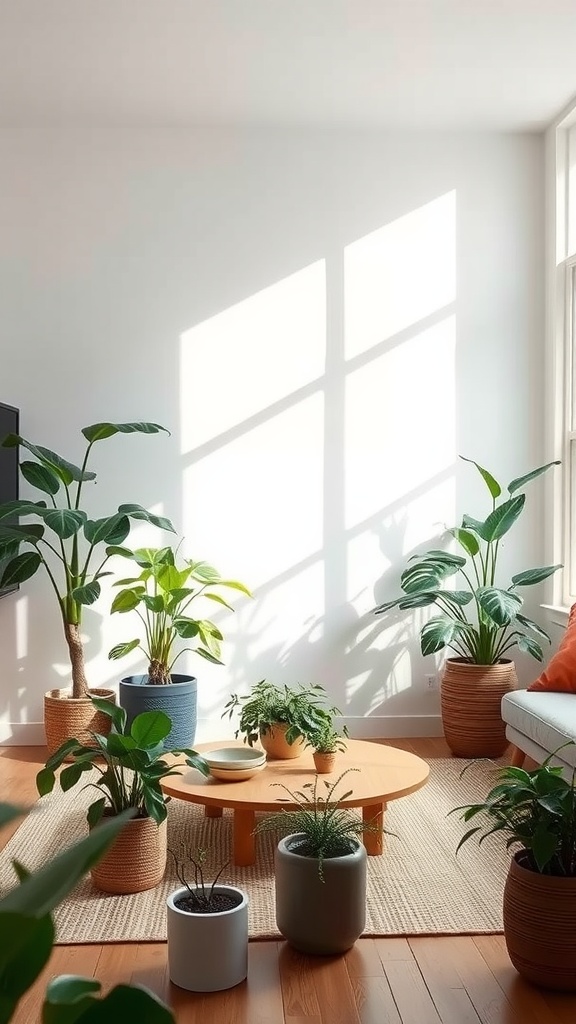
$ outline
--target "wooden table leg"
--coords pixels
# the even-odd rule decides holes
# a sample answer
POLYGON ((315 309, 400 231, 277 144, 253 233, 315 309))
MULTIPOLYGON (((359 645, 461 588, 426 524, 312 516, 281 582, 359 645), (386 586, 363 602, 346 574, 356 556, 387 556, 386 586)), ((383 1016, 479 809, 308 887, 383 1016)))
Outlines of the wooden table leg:
POLYGON ((234 811, 233 840, 233 863, 237 866, 249 866, 253 864, 255 860, 255 842, 253 832, 255 825, 255 811, 250 809, 240 809, 236 808, 234 811))
POLYGON ((217 818, 222 817, 223 813, 223 808, 221 807, 210 805, 205 805, 205 817, 212 818, 217 818))
POLYGON ((377 804, 367 805, 362 807, 362 818, 365 825, 369 824, 377 827, 379 831, 365 830, 363 834, 363 840, 368 856, 382 855, 384 847, 383 834, 384 812, 386 808, 386 803, 382 802, 377 804))

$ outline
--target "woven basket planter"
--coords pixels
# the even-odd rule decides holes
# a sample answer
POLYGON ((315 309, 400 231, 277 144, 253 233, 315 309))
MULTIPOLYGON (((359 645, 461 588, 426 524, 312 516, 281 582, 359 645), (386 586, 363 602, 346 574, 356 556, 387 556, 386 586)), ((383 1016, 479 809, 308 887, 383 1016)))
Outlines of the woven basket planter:
POLYGON ((288 728, 288 724, 274 724, 266 731, 260 731, 260 742, 269 759, 292 759, 300 756, 305 749, 306 743, 303 738, 296 739, 292 744, 288 744, 285 738, 285 735, 288 728))
POLYGON ((162 880, 165 872, 167 855, 167 824, 166 819, 160 826, 151 818, 135 818, 126 824, 108 851, 97 865, 90 872, 95 887, 104 892, 114 894, 128 894, 140 892, 156 887, 162 880))
MULTIPOLYGON (((53 689, 44 694, 44 721, 48 753, 52 755, 67 739, 76 738, 82 745, 91 742, 89 732, 93 731, 105 735, 109 734, 111 727, 111 719, 101 712, 96 710, 90 698, 73 698, 69 690, 63 689, 53 689)), ((114 704, 116 700, 115 691, 108 689, 91 689, 88 693, 92 696, 108 699, 114 704)))
POLYGON ((516 970, 527 980, 542 987, 563 991, 576 991, 576 877, 544 876, 521 865, 521 851, 512 859, 504 891, 503 913, 505 938, 510 959, 516 970))
POLYGON ((508 744, 505 733, 505 726, 501 714, 501 701, 504 694, 518 688, 514 662, 507 660, 495 665, 484 666, 467 663, 462 658, 447 659, 441 684, 441 707, 444 732, 447 743, 454 755, 467 758, 482 757, 500 757, 504 752, 508 744))

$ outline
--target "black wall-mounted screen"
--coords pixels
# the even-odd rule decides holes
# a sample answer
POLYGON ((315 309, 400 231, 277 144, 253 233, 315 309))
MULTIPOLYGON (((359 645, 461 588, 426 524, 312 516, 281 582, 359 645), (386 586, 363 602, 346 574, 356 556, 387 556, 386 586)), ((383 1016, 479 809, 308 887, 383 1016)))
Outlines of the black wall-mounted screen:
MULTIPOLYGON (((19 493, 19 447, 9 448, 4 448, 0 446, 0 504, 18 499, 19 493)), ((13 407, 0 402, 0 443, 8 433, 19 433, 19 410, 13 407)), ((16 585, 11 587, 0 590, 0 598, 18 589, 16 585)), ((8 560, 0 558, 0 579, 2 574, 4 562, 8 560)))

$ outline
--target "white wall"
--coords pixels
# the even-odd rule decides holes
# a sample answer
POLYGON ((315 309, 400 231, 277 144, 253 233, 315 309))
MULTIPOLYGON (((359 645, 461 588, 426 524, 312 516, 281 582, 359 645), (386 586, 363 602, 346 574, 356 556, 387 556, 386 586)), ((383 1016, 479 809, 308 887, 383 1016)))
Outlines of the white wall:
MULTIPOLYGON (((20 406, 23 434, 78 460, 81 426, 100 419, 155 419, 172 429, 171 439, 120 437, 101 444, 94 465, 100 475, 90 512, 102 516, 126 500, 168 513, 186 536, 187 550, 254 587, 255 599, 237 601, 238 615, 219 618, 227 640, 224 669, 193 658, 181 666, 199 675, 202 736, 222 732, 219 715, 227 695, 265 676, 278 681, 322 682, 351 720, 356 736, 437 732, 438 695, 424 693, 424 674, 434 667, 419 655, 416 618, 378 620, 370 613, 376 602, 394 595, 406 555, 466 512, 484 514, 482 485, 456 455, 475 457, 505 481, 545 460, 542 437, 542 140, 538 136, 387 134, 331 131, 113 130, 4 131, 0 172, 0 399, 20 406)), ((66 655, 54 601, 40 576, 0 602, 1 736, 18 739, 40 735, 17 724, 40 722, 42 692, 66 679, 66 655)), ((133 634, 125 621, 108 621, 106 599, 85 617, 90 683, 113 683, 120 671, 106 656, 111 644, 133 634)), ((540 487, 534 486, 530 513, 503 553, 512 571, 540 563, 540 487)), ((534 667, 517 658, 524 680, 534 677, 534 667)))

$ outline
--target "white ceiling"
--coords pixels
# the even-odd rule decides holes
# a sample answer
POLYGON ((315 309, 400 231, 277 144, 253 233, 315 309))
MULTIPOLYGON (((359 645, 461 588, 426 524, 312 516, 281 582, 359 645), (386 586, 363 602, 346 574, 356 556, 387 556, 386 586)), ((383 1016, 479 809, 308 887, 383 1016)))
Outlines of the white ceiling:
POLYGON ((0 119, 13 120, 69 117, 140 122, 357 125, 395 128, 541 130, 576 94, 576 0, 0 0, 0 119))

